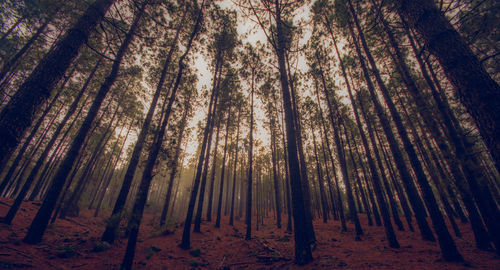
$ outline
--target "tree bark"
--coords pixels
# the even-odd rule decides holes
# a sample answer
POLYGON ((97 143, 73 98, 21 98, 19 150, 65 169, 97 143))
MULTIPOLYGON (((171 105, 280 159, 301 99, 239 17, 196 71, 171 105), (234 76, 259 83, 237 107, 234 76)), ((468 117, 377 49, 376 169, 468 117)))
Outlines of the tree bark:
POLYGON ((437 58, 448 78, 454 86, 461 101, 474 119, 481 135, 495 161, 496 167, 500 172, 500 116, 500 105, 500 87, 486 71, 465 41, 449 22, 446 17, 442 14, 431 0, 418 0, 414 1, 404 0, 399 0, 394 2, 402 17, 406 18, 411 27, 419 33, 426 43, 425 48, 437 58))
MULTIPOLYGON (((135 18, 125 38, 116 55, 111 71, 101 86, 91 107, 85 119, 77 133, 74 140, 54 178, 52 184, 42 205, 36 215, 23 241, 29 244, 35 244, 40 242, 46 229, 52 212, 55 206, 58 197, 66 181, 66 179, 75 161, 81 150, 82 144, 87 136, 93 122, 97 115, 103 101, 109 91, 117 78, 122 60, 134 36, 140 20, 145 10, 147 1, 145 1, 135 18)), ((110 5, 113 1, 103 1, 99 0, 90 7, 99 10, 95 4, 103 2, 110 5)))
POLYGON ((55 49, 48 53, 39 63, 31 74, 19 88, 16 93, 0 113, 0 136, 2 140, 0 143, 0 161, 2 161, 10 156, 20 141, 27 129, 32 123, 35 114, 43 102, 49 98, 55 84, 60 80, 71 63, 78 54, 80 47, 87 42, 89 35, 102 20, 109 7, 116 1, 114 0, 97 0, 88 8, 71 29, 67 32, 65 37, 56 44, 55 49))
POLYGON ((277 36, 277 45, 276 52, 278 59, 283 102, 285 114, 287 139, 288 159, 290 174, 290 181, 292 197, 294 227, 295 231, 294 235, 295 257, 295 262, 300 265, 307 264, 313 260, 307 230, 306 212, 301 184, 302 184, 299 167, 299 163, 297 149, 297 137, 295 133, 294 119, 291 101, 291 97, 285 62, 285 40, 283 30, 283 24, 281 20, 281 9, 279 1, 275 0, 275 8, 277 36))

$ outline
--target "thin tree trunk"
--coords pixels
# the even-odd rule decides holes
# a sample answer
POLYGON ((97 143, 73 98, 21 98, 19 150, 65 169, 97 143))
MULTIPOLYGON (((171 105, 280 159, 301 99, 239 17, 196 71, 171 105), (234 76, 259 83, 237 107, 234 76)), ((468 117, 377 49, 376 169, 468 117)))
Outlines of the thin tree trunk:
MULTIPOLYGON (((179 246, 184 249, 190 249, 190 231, 193 214, 202 171, 203 161, 204 156, 206 149, 207 140, 209 131, 210 131, 212 110, 215 110, 215 105, 217 104, 218 94, 219 90, 215 87, 216 85, 217 71, 214 74, 214 84, 212 89, 212 93, 209 105, 209 109, 207 117, 207 122, 204 130, 204 134, 197 168, 192 190, 189 198, 187 214, 186 215, 181 243, 179 246)), ((197 31, 202 20, 204 0, 202 6, 199 11, 198 17, 196 23, 195 30, 197 31)), ((192 37, 196 34, 193 30, 192 37)))
POLYGON ((236 179, 237 177, 236 172, 238 162, 239 144, 240 136, 239 138, 240 130, 241 110, 241 108, 238 109, 237 132, 236 139, 235 154, 233 168, 233 182, 231 195, 231 199, 230 216, 229 225, 233 226, 234 224, 234 220, 233 222, 234 216, 234 211, 235 197, 236 179))
MULTIPOLYGON (((410 141, 405 128, 403 125, 398 112, 397 112, 386 87, 380 76, 378 69, 373 58, 364 38, 364 35, 359 24, 354 8, 350 0, 348 0, 350 10, 356 26, 363 48, 370 63, 371 68, 380 89, 388 106, 406 150, 408 154, 410 161, 416 175, 417 182, 418 182, 424 196, 425 202, 435 229, 443 256, 448 261, 463 261, 463 258, 459 252, 447 228, 433 192, 428 180, 419 161, 413 146, 410 141)), ((372 87, 370 91, 371 96, 377 108, 379 104, 372 87)), ((382 113, 382 108, 378 109, 382 113)), ((352 27, 350 24, 351 30, 352 32, 352 27)))
POLYGON ((0 163, 6 158, 10 157, 15 148, 19 143, 27 129, 31 125, 34 116, 41 104, 49 98, 53 88, 58 81, 63 77, 65 72, 77 55, 81 46, 86 43, 90 34, 94 29, 102 20, 109 7, 116 1, 114 0, 97 0, 88 8, 75 24, 57 44, 39 63, 32 73, 20 87, 8 103, 0 113, 0 137, 3 138, 0 144, 0 163))
MULTIPOLYGON (((160 227, 164 226, 166 219, 169 207, 173 185, 176 176, 178 172, 179 160, 182 151, 181 147, 185 129, 187 125, 187 119, 191 106, 189 102, 191 98, 191 94, 185 104, 184 112, 181 121, 181 125, 179 134, 177 140, 177 146, 175 152, 168 183, 167 191, 160 219, 160 227)), ((182 165, 182 163, 179 164, 182 165)), ((173 205, 172 208, 173 211, 173 205)))
MULTIPOLYGON (((372 102, 374 103, 376 112, 386 135, 393 157, 410 200, 411 205, 415 213, 415 216, 423 239, 431 241, 435 241, 435 239, 431 229, 425 218, 426 216, 425 209, 415 186, 408 167, 407 166, 401 149, 397 142, 384 110, 376 95, 374 86, 369 74, 366 64, 358 44, 355 38, 354 32, 351 25, 349 23, 349 28, 351 35, 354 39, 353 43, 354 43, 368 88, 372 102)), ((368 121, 366 109, 362 101, 361 104, 361 108, 365 121, 368 121)))
POLYGON ((460 99, 474 119, 481 135, 495 161, 496 167, 500 172, 500 116, 500 105, 500 86, 491 78, 465 41, 431 0, 417 0, 413 1, 399 0, 394 2, 401 14, 422 37, 426 43, 427 50, 433 54, 441 64, 446 75, 453 85, 460 99))
MULTIPOLYGON (((217 158, 219 139, 220 130, 220 126, 222 123, 220 119, 218 122, 216 134, 215 145, 213 153, 213 161, 210 180, 210 186, 208 202, 207 209, 206 217, 207 221, 211 221, 212 210, 213 198, 213 194, 215 182, 215 176, 217 169, 217 158)), ((200 208, 200 204, 198 204, 198 211, 201 211, 200 208)), ((208 161, 208 156, 207 154, 206 160, 208 161)), ((208 149, 210 149, 210 142, 209 145, 208 149)), ((200 213, 200 221, 201 219, 201 212, 200 213)), ((202 182, 203 184, 203 180, 202 178, 202 182)), ((202 208, 203 204, 201 204, 202 208)))
POLYGON ((191 33, 187 44, 186 49, 179 59, 179 68, 171 94, 168 100, 168 104, 165 110, 165 115, 160 127, 156 135, 155 141, 153 145, 152 150, 149 154, 143 175, 140 183, 132 211, 132 215, 128 223, 127 230, 129 233, 129 237, 125 254, 120 269, 131 269, 132 266, 139 229, 147 199, 148 194, 151 182, 153 178, 153 171, 162 145, 163 139, 172 109, 174 101, 175 103, 177 91, 180 85, 185 66, 184 61, 191 49, 194 40, 200 28, 204 3, 202 3, 195 25, 191 33))
POLYGON ((135 145, 121 185, 120 191, 114 205, 113 210, 102 236, 101 240, 113 244, 121 218, 122 212, 124 208, 140 158, 146 138, 149 132, 154 113, 167 76, 173 54, 176 48, 177 43, 183 23, 181 23, 177 29, 175 37, 171 45, 161 72, 160 79, 158 83, 146 117, 143 123, 135 145))
MULTIPOLYGON (((224 147, 224 152, 223 156, 221 172, 220 181, 219 186, 220 184, 219 196, 218 200, 217 215, 215 226, 217 228, 221 227, 220 226, 221 217, 222 199, 224 183, 225 166, 226 162, 227 147, 228 143, 229 132, 231 121, 231 106, 230 108, 229 106, 228 111, 226 126, 226 131, 224 147)), ((227 105, 230 106, 232 105, 227 105)))
POLYGON ((246 209, 246 216, 245 220, 246 224, 246 229, 245 240, 251 240, 252 214, 252 202, 253 196, 252 198, 253 176, 253 140, 254 118, 254 85, 255 71, 256 70, 252 69, 251 76, 251 101, 250 124, 249 139, 248 162, 248 169, 247 186, 246 209))
MULTIPOLYGON (((85 119, 77 133, 74 140, 54 178, 53 182, 42 205, 36 215, 23 241, 30 244, 35 244, 40 242, 46 229, 52 212, 69 173, 73 165, 81 150, 82 144, 87 136, 93 122, 97 115, 103 101, 109 91, 117 78, 122 60, 133 38, 141 18, 147 5, 147 1, 145 1, 136 16, 123 42, 118 51, 114 61, 112 69, 101 86, 91 107, 85 119)), ((113 1, 98 0, 90 7, 99 10, 97 4, 103 4, 103 2, 110 5, 113 1)), ((55 67, 49 67, 52 69, 55 67)), ((35 70, 34 74, 37 74, 35 70)))
POLYGON ((8 213, 2 221, 8 224, 10 224, 12 220, 15 216, 23 199, 24 199, 37 175, 38 175, 39 170, 45 161, 60 133, 65 126, 67 122, 75 112, 78 106, 80 100, 83 96, 88 85, 90 81, 94 75, 101 62, 100 58, 94 67, 86 81, 71 105, 63 119, 57 128, 52 135, 51 139, 38 159, 34 167, 31 171, 20 192, 16 198, 8 213))

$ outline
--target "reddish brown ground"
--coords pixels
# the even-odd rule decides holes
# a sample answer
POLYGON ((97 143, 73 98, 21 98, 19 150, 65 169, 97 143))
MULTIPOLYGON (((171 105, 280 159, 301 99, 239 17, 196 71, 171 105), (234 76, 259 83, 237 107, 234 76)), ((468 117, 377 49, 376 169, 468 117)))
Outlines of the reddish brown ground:
MULTIPOLYGON (((397 233, 401 248, 397 249, 387 248, 383 227, 368 227, 365 216, 361 217, 365 234, 360 241, 354 241, 353 225, 348 223, 349 233, 340 233, 340 223, 334 220, 325 225, 319 220, 314 223, 318 245, 313 253, 314 261, 306 266, 299 267, 293 264, 293 236, 276 229, 272 216, 266 219, 267 225, 254 232, 255 238, 246 242, 243 237, 245 226, 238 220, 234 229, 227 224, 227 218, 223 219, 222 228, 218 229, 214 228, 213 223, 202 223, 202 234, 192 233, 192 248, 198 248, 202 251, 200 257, 193 257, 188 251, 178 248, 182 231, 181 228, 169 228, 175 232, 164 237, 152 224, 152 214, 148 214, 145 218, 136 252, 134 269, 191 269, 190 263, 198 262, 198 268, 215 269, 265 269, 418 269, 500 269, 500 260, 494 253, 477 250, 473 243, 472 234, 467 224, 460 225, 464 238, 455 240, 467 263, 447 263, 442 260, 437 244, 420 240, 418 234, 407 231, 397 233), (151 247, 158 247, 161 251, 153 252, 151 247)), ((38 207, 37 203, 26 202, 11 226, 0 225, 0 268, 65 269, 118 269, 123 257, 127 239, 120 239, 111 249, 99 253, 92 251, 102 232, 104 224, 103 218, 92 218, 90 212, 84 212, 81 217, 58 221, 47 230, 42 243, 38 245, 29 245, 22 243, 22 239, 38 207), (64 245, 72 247, 77 253, 71 258, 58 258, 57 248, 64 245)), ((0 215, 5 215, 11 200, 0 199, 0 215)))

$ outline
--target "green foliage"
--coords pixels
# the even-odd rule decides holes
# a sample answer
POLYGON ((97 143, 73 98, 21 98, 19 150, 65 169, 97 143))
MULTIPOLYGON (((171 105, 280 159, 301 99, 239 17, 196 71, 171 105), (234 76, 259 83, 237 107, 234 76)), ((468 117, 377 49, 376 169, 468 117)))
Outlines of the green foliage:
POLYGON ((201 254, 201 250, 198 248, 190 250, 189 254, 190 252, 190 256, 191 255, 194 257, 199 257, 201 254))
POLYGON ((150 246, 146 251, 146 258, 149 259, 155 254, 160 251, 161 251, 161 249, 155 246, 150 246))
POLYGON ((290 241, 290 237, 289 235, 285 235, 285 236, 279 238, 275 241, 284 242, 288 242, 290 241))
POLYGON ((93 251, 96 252, 100 252, 105 251, 111 248, 111 244, 109 244, 109 243, 105 241, 102 241, 100 242, 94 246, 93 251))
POLYGON ((197 260, 196 259, 192 259, 189 261, 189 265, 193 267, 197 267, 199 264, 197 260))
POLYGON ((57 257, 62 258, 68 258, 73 257, 76 253, 73 247, 66 245, 64 245, 57 247, 56 250, 55 249, 57 257))

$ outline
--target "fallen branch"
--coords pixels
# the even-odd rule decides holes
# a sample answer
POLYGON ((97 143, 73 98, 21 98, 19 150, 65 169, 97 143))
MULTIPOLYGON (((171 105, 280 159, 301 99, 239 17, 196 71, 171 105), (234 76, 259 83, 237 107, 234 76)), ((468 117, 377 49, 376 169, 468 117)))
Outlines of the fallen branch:
POLYGON ((226 256, 224 256, 219 267, 221 269, 223 269, 224 261, 225 263, 226 256))
POLYGON ((11 207, 11 205, 2 201, 0 201, 0 204, 5 205, 8 207, 11 207))
POLYGON ((18 254, 28 258, 32 258, 32 255, 30 255, 24 252, 8 246, 4 246, 3 248, 9 249, 17 252, 18 254))

